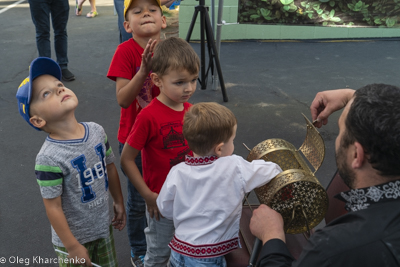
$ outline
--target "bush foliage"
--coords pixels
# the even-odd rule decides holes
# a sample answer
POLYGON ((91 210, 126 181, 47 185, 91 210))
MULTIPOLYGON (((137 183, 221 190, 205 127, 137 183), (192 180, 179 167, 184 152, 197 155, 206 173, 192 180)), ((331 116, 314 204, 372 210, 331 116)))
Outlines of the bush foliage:
POLYGON ((342 26, 353 27, 357 26, 382 27, 400 27, 400 0, 360 1, 362 0, 239 0, 239 6, 238 23, 266 24, 292 24, 301 25, 306 24, 328 26, 342 26))

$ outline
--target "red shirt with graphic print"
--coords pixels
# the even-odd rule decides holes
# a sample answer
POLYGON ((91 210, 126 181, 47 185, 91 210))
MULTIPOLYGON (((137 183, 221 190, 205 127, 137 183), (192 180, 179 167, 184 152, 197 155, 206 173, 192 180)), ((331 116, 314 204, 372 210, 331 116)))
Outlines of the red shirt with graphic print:
POLYGON ((138 114, 134 125, 126 141, 130 146, 142 152, 142 160, 143 178, 150 190, 158 194, 171 168, 177 164, 184 161, 186 156, 190 151, 186 141, 183 136, 182 130, 184 113, 193 105, 185 102, 183 111, 176 111, 170 108, 155 98, 151 103, 138 114))
MULTIPOLYGON (((117 77, 123 78, 131 80, 140 68, 142 60, 142 56, 144 49, 131 38, 130 39, 120 44, 116 50, 110 65, 108 72, 107 77, 116 82, 117 77)), ((145 81, 141 90, 136 98, 127 109, 121 107, 120 118, 120 123, 118 133, 118 141, 124 144, 128 136, 135 121, 137 114, 150 103, 152 99, 158 96, 160 92, 158 87, 154 85, 150 77, 150 72, 145 81)))

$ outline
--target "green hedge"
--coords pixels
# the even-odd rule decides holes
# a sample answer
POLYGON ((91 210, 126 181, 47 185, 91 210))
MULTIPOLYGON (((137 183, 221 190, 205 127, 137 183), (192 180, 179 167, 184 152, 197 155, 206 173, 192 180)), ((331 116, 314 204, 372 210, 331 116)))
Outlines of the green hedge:
POLYGON ((329 26, 364 27, 400 27, 400 0, 363 1, 351 0, 321 0, 315 1, 305 0, 239 0, 238 19, 238 23, 265 24, 312 25, 329 26))

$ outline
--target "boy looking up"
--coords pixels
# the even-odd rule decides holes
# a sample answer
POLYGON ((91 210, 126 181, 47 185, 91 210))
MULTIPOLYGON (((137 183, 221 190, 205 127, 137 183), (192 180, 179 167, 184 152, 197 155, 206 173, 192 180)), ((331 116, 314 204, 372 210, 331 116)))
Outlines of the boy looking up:
MULTIPOLYGON (((118 132, 119 150, 121 152, 131 129, 137 116, 141 110, 149 104, 154 97, 158 96, 159 90, 151 80, 150 75, 153 49, 160 38, 161 29, 166 27, 166 20, 162 13, 159 0, 124 0, 124 27, 127 33, 131 33, 132 38, 120 44, 116 50, 110 65, 107 77, 116 82, 116 95, 118 103, 121 107, 120 123, 118 132)), ((133 266, 137 267, 142 266, 142 262, 146 249, 146 241, 144 233, 144 229, 146 226, 145 207, 145 203, 143 199, 132 184, 128 181, 128 197, 126 207, 126 212, 128 216, 127 230, 131 249, 131 261, 133 266)), ((141 153, 139 153, 136 159, 136 163, 140 173, 142 170, 141 153)))
MULTIPOLYGON (((21 83, 16 96, 18 100, 19 111, 23 118, 34 128, 49 133, 36 159, 35 171, 48 218, 52 227, 52 240, 54 248, 69 253, 70 260, 75 259, 75 264, 83 263, 87 266, 91 266, 91 261, 104 266, 118 266, 115 249, 112 228, 110 224, 108 197, 108 188, 113 198, 115 215, 111 223, 115 229, 122 230, 127 222, 117 169, 114 164, 114 155, 110 146, 103 128, 94 122, 78 123, 75 117, 75 110, 78 104, 78 100, 75 94, 60 82, 62 76, 60 68, 56 62, 49 58, 42 57, 32 61, 28 78, 21 83)), ((63 254, 58 252, 60 266, 67 266, 64 262, 70 263, 63 254)))
POLYGON ((199 58, 191 46, 183 39, 171 37, 159 43, 156 47, 154 52, 151 77, 153 81, 160 89, 160 95, 151 102, 138 116, 122 152, 121 163, 124 170, 129 179, 145 200, 147 208, 146 214, 148 226, 145 230, 147 245, 147 250, 144 262, 146 267, 161 266, 166 266, 170 253, 168 245, 173 236, 174 230, 172 221, 160 217, 156 203, 156 199, 171 167, 184 160, 186 154, 190 151, 182 134, 182 123, 184 114, 191 105, 187 102, 196 89, 199 67, 199 58), (143 178, 134 162, 137 155, 142 150, 143 164, 143 178))
POLYGON ((237 123, 235 116, 229 109, 216 103, 198 103, 191 107, 184 117, 183 133, 194 156, 192 157, 187 155, 185 161, 173 167, 167 177, 157 199, 157 203, 160 213, 167 219, 173 220, 175 228, 175 235, 169 245, 171 248, 170 267, 185 267, 208 266, 221 267, 226 266, 224 255, 239 247, 239 225, 244 195, 257 187, 264 185, 282 171, 280 167, 274 163, 261 160, 256 160, 249 162, 236 155, 232 155, 234 148, 234 139, 236 135, 237 123))

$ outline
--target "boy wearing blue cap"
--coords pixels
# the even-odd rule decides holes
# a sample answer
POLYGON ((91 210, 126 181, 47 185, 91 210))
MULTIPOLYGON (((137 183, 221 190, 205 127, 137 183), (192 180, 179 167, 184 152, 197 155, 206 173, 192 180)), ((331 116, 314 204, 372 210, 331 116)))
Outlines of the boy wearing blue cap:
POLYGON ((77 96, 60 81, 62 76, 60 66, 50 58, 40 57, 31 62, 29 76, 21 84, 18 89, 17 95, 19 111, 23 118, 34 128, 49 133, 36 159, 35 171, 47 214, 52 227, 52 242, 56 250, 63 251, 69 253, 69 258, 57 251, 59 266, 70 266, 79 265, 92 266, 91 260, 102 266, 118 266, 113 237, 112 226, 120 231, 125 227, 126 217, 119 179, 117 170, 113 162, 115 158, 103 128, 94 122, 77 123, 74 112, 78 104, 77 96), (110 223, 108 199, 108 188, 113 198, 115 215, 110 223))

